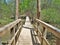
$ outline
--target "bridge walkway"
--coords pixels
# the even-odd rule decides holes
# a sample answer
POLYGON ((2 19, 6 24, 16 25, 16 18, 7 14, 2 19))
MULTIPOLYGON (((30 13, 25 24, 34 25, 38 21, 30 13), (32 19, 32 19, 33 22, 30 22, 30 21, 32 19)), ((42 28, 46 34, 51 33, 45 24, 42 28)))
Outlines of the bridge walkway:
POLYGON ((19 37, 18 40, 17 44, 15 45, 35 45, 40 44, 38 42, 40 41, 38 39, 35 35, 35 34, 33 26, 30 21, 29 17, 27 15, 26 19, 25 24, 24 24, 19 37))

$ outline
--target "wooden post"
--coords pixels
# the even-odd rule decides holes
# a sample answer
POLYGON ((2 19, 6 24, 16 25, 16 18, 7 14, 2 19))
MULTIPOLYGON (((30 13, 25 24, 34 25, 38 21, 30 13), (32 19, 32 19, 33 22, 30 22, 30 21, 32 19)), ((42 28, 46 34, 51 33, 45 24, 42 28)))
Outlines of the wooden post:
POLYGON ((47 29, 45 29, 44 36, 45 39, 47 35, 47 29))
POLYGON ((43 27, 42 36, 41 41, 41 45, 43 45, 43 40, 44 42, 43 38, 44 38, 45 27, 43 27))
POLYGON ((37 0, 37 17, 39 20, 41 9, 40 4, 40 0, 37 0))
MULTIPOLYGON (((14 32, 13 32, 15 36, 15 25, 13 29, 14 32)), ((15 37, 14 40, 14 45, 16 45, 15 42, 15 37)))
POLYGON ((18 19, 18 14, 19 16, 18 11, 18 3, 19 5, 18 0, 16 0, 16 19, 18 19))
POLYGON ((1 38, 0 36, 0 45, 2 45, 1 38))
MULTIPOLYGON (((37 17, 39 20, 40 14, 40 9, 41 11, 40 4, 40 0, 37 0, 37 17)), ((37 23, 37 35, 38 33, 38 27, 39 23, 37 23)))
POLYGON ((60 45, 60 39, 58 37, 56 40, 56 45, 60 45))

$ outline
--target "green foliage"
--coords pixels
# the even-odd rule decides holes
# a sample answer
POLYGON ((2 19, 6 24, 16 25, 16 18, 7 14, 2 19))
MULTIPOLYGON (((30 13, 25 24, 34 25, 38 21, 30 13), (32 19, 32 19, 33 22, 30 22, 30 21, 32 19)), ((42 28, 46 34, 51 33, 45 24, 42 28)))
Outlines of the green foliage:
POLYGON ((23 14, 29 11, 33 13, 35 12, 36 11, 36 7, 35 3, 36 5, 36 0, 21 0, 19 4, 19 10, 20 14, 23 14), (33 11, 34 11, 34 12, 33 12, 33 11))
POLYGON ((8 4, 8 2, 5 1, 7 0, 1 0, 0 3, 0 26, 1 26, 5 25, 14 20, 15 19, 11 19, 11 17, 15 15, 15 1, 12 0, 12 3, 11 0, 8 4))
POLYGON ((42 17, 44 21, 47 21, 51 23, 60 23, 58 22, 60 17, 59 14, 60 14, 59 11, 53 8, 49 8, 46 10, 47 9, 42 10, 41 14, 42 12, 42 16, 41 19, 42 17))
POLYGON ((5 18, 4 19, 0 19, 0 26, 3 26, 13 21, 13 19, 5 18))
MULTIPOLYGON (((41 0, 41 20, 42 20, 51 24, 55 24, 53 25, 57 24, 58 26, 60 22, 59 18, 60 18, 59 14, 60 16, 60 0, 41 0)), ((6 3, 6 0, 0 0, 0 24, 6 24, 14 20, 12 19, 10 18, 14 16, 15 16, 15 0, 8 0, 6 3)), ((37 12, 37 8, 36 5, 37 7, 37 2, 36 1, 38 0, 19 0, 19 12, 20 16, 22 14, 24 14, 29 11, 32 17, 36 16, 37 12)))
POLYGON ((58 27, 59 29, 60 27, 59 25, 60 21, 60 0, 49 0, 51 1, 45 0, 47 1, 42 1, 41 6, 42 4, 41 16, 41 20, 42 20, 53 25, 58 27), (44 3, 43 4, 43 2, 44 2, 44 3), (46 2, 46 3, 45 4, 45 2, 46 2), (50 4, 50 2, 51 2, 51 3, 50 4))

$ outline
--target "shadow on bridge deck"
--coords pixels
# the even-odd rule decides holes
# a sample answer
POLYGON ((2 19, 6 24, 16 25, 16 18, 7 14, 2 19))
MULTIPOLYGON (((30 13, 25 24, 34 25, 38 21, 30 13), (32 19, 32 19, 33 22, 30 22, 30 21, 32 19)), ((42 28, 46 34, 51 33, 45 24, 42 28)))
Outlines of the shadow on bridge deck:
POLYGON ((40 42, 35 31, 34 30, 34 29, 29 30, 31 31, 31 36, 33 45, 40 45, 40 42))

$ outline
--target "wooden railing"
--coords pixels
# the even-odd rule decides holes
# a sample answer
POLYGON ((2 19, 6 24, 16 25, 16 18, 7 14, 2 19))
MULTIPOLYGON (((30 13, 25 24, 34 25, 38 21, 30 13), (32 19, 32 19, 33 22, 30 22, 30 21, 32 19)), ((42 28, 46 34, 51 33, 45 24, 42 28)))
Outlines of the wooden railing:
POLYGON ((37 32, 38 37, 41 43, 41 45, 60 45, 60 29, 58 29, 58 28, 54 27, 51 25, 46 23, 38 19, 34 19, 35 22, 34 23, 35 30, 37 32), (52 44, 53 41, 55 41, 54 44, 52 44), (52 40, 52 42, 50 40, 52 40), (49 35, 49 34, 51 34, 49 35), (49 39, 50 38, 50 40, 49 39), (54 39, 54 40, 53 40, 54 39), (50 42, 51 42, 51 43, 50 42))
POLYGON ((9 24, 8 24, 5 26, 1 28, 0 29, 0 40, 1 38, 0 43, 2 43, 4 45, 16 45, 17 41, 21 31, 22 23, 21 19, 17 19, 17 20, 9 24))

